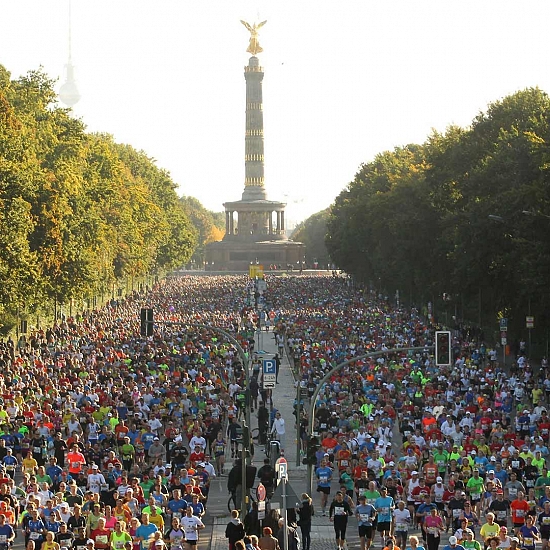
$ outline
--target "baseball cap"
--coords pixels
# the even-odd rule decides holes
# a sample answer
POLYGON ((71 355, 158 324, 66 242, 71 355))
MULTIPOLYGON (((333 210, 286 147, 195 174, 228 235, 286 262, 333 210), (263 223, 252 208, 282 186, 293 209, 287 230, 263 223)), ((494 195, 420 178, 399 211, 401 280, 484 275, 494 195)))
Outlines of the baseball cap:
POLYGON ((457 537, 455 536, 450 536, 449 539, 449 544, 454 545, 456 545, 458 541, 457 537))
POLYGON ((418 471, 413 471, 412 470, 411 475, 418 475, 418 471))
POLYGON ((442 477, 438 476, 436 479, 436 483, 437 481, 438 483, 443 481, 442 477))

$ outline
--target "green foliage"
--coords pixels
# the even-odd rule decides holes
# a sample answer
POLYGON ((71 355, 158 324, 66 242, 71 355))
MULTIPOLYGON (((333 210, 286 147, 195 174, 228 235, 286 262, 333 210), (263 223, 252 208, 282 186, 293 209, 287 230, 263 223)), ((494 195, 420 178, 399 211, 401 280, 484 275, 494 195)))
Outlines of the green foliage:
POLYGON ((325 240, 327 233, 327 223, 329 216, 329 209, 326 209, 311 216, 296 227, 291 237, 295 241, 304 243, 307 251, 307 264, 311 267, 316 261, 321 268, 332 262, 325 244, 325 240))
POLYGON ((40 69, 12 82, 8 72, 0 66, 0 313, 4 319, 18 310, 34 311, 50 302, 63 303, 109 292, 119 280, 140 277, 152 272, 172 269, 188 262, 197 244, 197 234, 176 194, 176 186, 166 171, 157 167, 153 159, 127 145, 118 144, 107 134, 87 134, 82 122, 71 117, 69 111, 58 107, 52 81, 40 69))
MULTIPOLYGON (((485 113, 480 113, 469 128, 449 127, 444 134, 433 132, 423 145, 412 145, 379 154, 372 162, 362 165, 354 180, 339 195, 330 210, 326 243, 331 256, 337 264, 360 280, 392 296, 397 289, 420 305, 433 300, 437 309, 443 307, 441 297, 445 292, 461 303, 463 318, 474 319, 488 311, 505 311, 520 327, 529 299, 537 311, 533 311, 544 324, 550 305, 550 288, 547 281, 550 267, 550 205, 550 98, 539 89, 527 89, 490 105, 485 113)), ((495 320, 492 316, 488 321, 493 326, 495 320)))
POLYGON ((225 213, 214 213, 206 209, 196 198, 188 196, 184 196, 180 198, 180 205, 197 232, 197 245, 192 259, 200 266, 204 260, 204 249, 206 244, 222 239, 225 231, 225 213))

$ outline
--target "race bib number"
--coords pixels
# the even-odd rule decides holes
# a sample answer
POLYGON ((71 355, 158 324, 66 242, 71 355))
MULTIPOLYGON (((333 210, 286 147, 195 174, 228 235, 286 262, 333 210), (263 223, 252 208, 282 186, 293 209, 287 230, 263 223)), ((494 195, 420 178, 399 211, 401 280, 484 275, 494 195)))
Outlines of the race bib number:
POLYGON ((517 510, 516 513, 516 517, 524 517, 525 515, 525 511, 523 510, 517 510))
POLYGON ((405 523, 396 523, 396 530, 399 531, 407 531, 408 529, 408 525, 405 523))
POLYGON ((96 542, 98 542, 103 544, 107 544, 108 540, 108 536, 104 535, 99 535, 97 536, 96 537, 96 542))
POLYGON ((534 544, 534 539, 529 537, 524 537, 524 545, 527 546, 533 546, 534 544))
POLYGON ((320 483, 327 483, 328 479, 328 477, 326 476, 321 476, 320 479, 320 483))
POLYGON ((343 467, 347 467, 349 463, 348 462, 347 460, 341 460, 341 466, 343 467))
POLYGON ((32 540, 36 540, 40 539, 41 535, 40 533, 36 532, 31 532, 30 535, 30 539, 32 540))
POLYGON ((122 541, 116 541, 115 544, 115 548, 119 550, 123 548, 124 548, 124 542, 122 541))
POLYGON ((33 450, 34 454, 40 454, 42 450, 41 447, 34 447, 33 450))
POLYGON ((452 514, 454 518, 458 518, 461 514, 461 510, 459 509, 453 509, 452 512, 452 514))
POLYGON ((550 517, 548 516, 546 516, 542 518, 542 524, 545 525, 550 525, 550 517))
POLYGON ((5 535, 0 535, 0 544, 8 543, 7 542, 7 536, 5 535))
POLYGON ((334 514, 338 516, 345 515, 345 511, 344 507, 335 507, 334 512, 334 514))

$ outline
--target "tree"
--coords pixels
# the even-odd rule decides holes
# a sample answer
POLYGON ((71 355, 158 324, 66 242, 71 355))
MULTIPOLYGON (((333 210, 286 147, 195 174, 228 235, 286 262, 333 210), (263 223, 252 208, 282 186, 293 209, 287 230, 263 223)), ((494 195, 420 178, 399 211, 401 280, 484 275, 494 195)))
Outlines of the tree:
POLYGON ((326 266, 332 262, 325 244, 325 240, 327 233, 327 223, 329 216, 329 210, 328 208, 311 216, 297 226, 292 235, 293 240, 304 243, 306 247, 308 261, 308 265, 312 266, 315 261, 321 266, 326 266))

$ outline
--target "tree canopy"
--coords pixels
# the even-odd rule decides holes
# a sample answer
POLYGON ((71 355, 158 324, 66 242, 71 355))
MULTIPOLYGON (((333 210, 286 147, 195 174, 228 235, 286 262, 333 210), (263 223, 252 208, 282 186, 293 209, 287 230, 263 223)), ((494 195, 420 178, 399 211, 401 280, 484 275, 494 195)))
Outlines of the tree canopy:
POLYGON ((329 209, 325 209, 311 216, 304 221, 297 225, 292 235, 293 240, 304 243, 307 251, 308 265, 310 267, 316 263, 321 267, 325 268, 331 261, 325 244, 325 240, 327 233, 327 223, 329 215, 329 209))
POLYGON ((443 133, 433 132, 422 145, 409 145, 378 154, 373 161, 361 166, 353 181, 341 192, 330 209, 326 242, 330 255, 339 266, 360 280, 392 296, 398 290, 418 305, 433 301, 435 307, 450 307, 443 296, 462 312, 464 318, 476 321, 481 318, 495 327, 497 315, 510 317, 520 329, 529 306, 541 323, 548 323, 550 294, 550 97, 539 89, 532 87, 490 104, 486 112, 479 113, 468 128, 450 127, 443 133))
POLYGON ((197 245, 200 228, 194 225, 176 192, 176 186, 169 174, 144 153, 129 146, 116 143, 110 135, 87 133, 82 122, 72 117, 70 111, 57 105, 53 83, 40 69, 13 81, 5 68, 0 66, 0 314, 5 318, 15 311, 35 311, 51 302, 66 303, 71 299, 82 300, 109 290, 119 280, 180 266, 190 259, 197 245))

